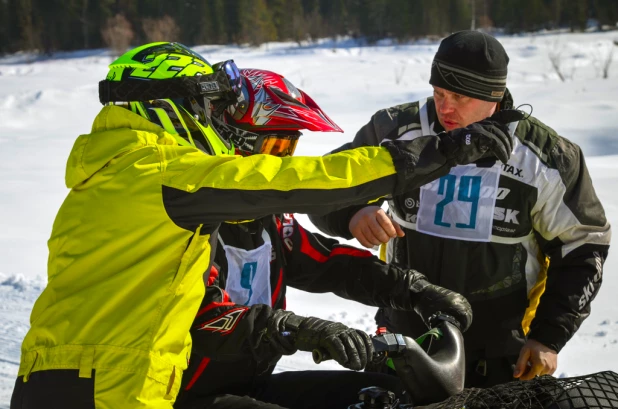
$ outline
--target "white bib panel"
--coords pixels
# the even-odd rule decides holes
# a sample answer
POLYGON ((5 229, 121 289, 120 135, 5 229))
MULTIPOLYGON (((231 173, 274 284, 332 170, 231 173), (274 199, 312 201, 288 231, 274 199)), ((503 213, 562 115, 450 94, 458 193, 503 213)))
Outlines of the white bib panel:
POLYGON ((247 250, 223 244, 228 264, 228 273, 225 290, 229 295, 231 299, 234 303, 250 306, 256 304, 263 304, 271 306, 270 265, 272 246, 270 238, 267 232, 263 231, 262 236, 264 240, 264 244, 257 248, 252 250, 247 250))
POLYGON ((435 236, 472 241, 490 241, 492 231, 494 211, 502 163, 498 162, 491 167, 478 167, 473 164, 453 167, 448 175, 425 185, 421 187, 419 207, 416 226, 418 231, 435 236))

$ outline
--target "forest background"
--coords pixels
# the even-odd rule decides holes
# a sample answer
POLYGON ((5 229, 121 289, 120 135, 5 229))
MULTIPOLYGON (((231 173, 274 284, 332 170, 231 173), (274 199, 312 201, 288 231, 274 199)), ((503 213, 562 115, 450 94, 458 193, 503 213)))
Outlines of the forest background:
POLYGON ((360 45, 373 43, 387 37, 401 43, 433 36, 440 38, 452 32, 464 29, 480 29, 507 34, 560 29, 575 31, 616 29, 618 18, 618 0, 254 0, 0 0, 0 54, 22 51, 34 51, 45 54, 63 51, 108 47, 121 53, 130 46, 155 41, 178 41, 189 46, 200 44, 232 44, 258 46, 272 41, 294 41, 300 44, 330 37, 336 40, 342 37, 357 39, 360 45))

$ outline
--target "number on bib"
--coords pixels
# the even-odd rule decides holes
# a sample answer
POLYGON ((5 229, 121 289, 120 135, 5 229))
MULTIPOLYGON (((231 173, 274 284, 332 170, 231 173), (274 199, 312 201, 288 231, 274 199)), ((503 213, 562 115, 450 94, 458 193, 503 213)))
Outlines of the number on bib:
POLYGON ((420 203, 417 219, 417 230, 426 233, 443 237, 462 239, 474 241, 489 241, 493 222, 493 215, 500 171, 499 165, 489 168, 479 168, 474 165, 467 165, 454 167, 449 174, 421 188, 420 203))

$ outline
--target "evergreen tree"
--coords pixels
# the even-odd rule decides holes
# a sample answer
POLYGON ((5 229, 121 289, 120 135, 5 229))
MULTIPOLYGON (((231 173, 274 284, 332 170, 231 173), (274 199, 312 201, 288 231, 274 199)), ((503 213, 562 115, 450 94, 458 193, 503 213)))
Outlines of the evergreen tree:
POLYGON ((422 25, 423 33, 431 35, 437 35, 441 36, 449 31, 448 28, 449 24, 447 20, 447 10, 445 0, 423 0, 419 3, 422 5, 422 25))
POLYGON ((387 16, 388 0, 374 0, 366 2, 366 16, 364 29, 363 31, 371 43, 379 39, 386 37, 391 26, 387 21, 387 16))
POLYGON ((225 21, 225 17, 224 0, 206 0, 207 5, 206 12, 202 17, 203 21, 201 24, 203 29, 208 28, 205 32, 206 33, 200 43, 215 44, 224 44, 227 42, 228 34, 224 31, 226 30, 225 21))
POLYGON ((395 1, 390 1, 386 9, 386 19, 389 23, 389 32, 398 40, 403 41, 414 37, 415 20, 415 15, 417 12, 417 8, 415 4, 406 0, 393 0, 395 1))
POLYGON ((546 24, 550 17, 549 11, 542 0, 528 0, 526 6, 526 10, 524 14, 524 25, 523 27, 524 31, 536 31, 544 28, 548 28, 546 24))
POLYGON ((89 4, 89 0, 79 0, 77 3, 79 16, 79 20, 82 27, 82 31, 83 47, 88 48, 90 44, 89 40, 90 34, 89 32, 90 28, 89 4))
POLYGON ((592 5, 592 9, 593 17, 598 20, 601 25, 605 25, 614 26, 618 23, 618 1, 614 0, 593 0, 592 5))
POLYGON ((63 41, 65 38, 65 34, 63 28, 65 25, 63 20, 63 16, 61 4, 54 0, 50 0, 48 1, 38 1, 36 5, 37 10, 41 17, 42 25, 42 32, 45 33, 42 37, 42 48, 45 53, 51 53, 55 50, 63 48, 63 41))
POLYGON ((497 27, 504 27, 507 33, 514 33, 523 29, 524 25, 524 11, 519 0, 495 0, 493 9, 494 13, 492 17, 497 27))
POLYGON ((361 5, 364 0, 344 0, 346 20, 346 31, 342 34, 351 35, 354 37, 358 37, 362 35, 360 27, 361 15, 362 12, 361 5))
POLYGON ((302 0, 303 10, 304 10, 303 17, 303 24, 306 37, 307 36, 313 40, 326 36, 326 30, 320 10, 320 0, 302 0))
POLYGON ((204 32, 209 29, 209 22, 207 18, 207 11, 206 2, 203 0, 185 0, 183 7, 177 7, 176 11, 173 16, 178 21, 183 22, 180 24, 181 30, 179 41, 189 46, 208 42, 204 36, 204 32))
POLYGON ((586 28, 586 24, 588 16, 588 6, 587 1, 571 1, 562 8, 562 14, 561 18, 572 31, 582 31, 586 28))
MULTIPOLYGON (((585 30, 588 19, 596 19, 600 26, 615 26, 618 16, 618 0, 610 0, 401 0, 185 0, 181 3, 164 0, 0 0, 0 53, 39 49, 48 52, 103 46, 101 31, 111 16, 123 14, 135 31, 134 44, 144 43, 147 39, 144 23, 160 22, 167 15, 180 32, 178 40, 188 45, 224 43, 250 43, 254 46, 272 40, 290 41, 347 35, 358 36, 373 41, 386 37, 404 40, 429 35, 442 36, 455 31, 471 28, 472 20, 477 28, 500 27, 511 33, 549 28, 566 27, 576 30, 585 30)), ((159 29, 155 31, 175 32, 159 29)))
POLYGON ((225 20, 224 22, 226 29, 225 31, 226 35, 225 43, 238 43, 241 37, 240 32, 241 23, 240 16, 240 11, 242 2, 236 1, 224 1, 224 12, 225 20))
POLYGON ((359 33, 359 13, 363 12, 361 5, 359 0, 320 0, 320 14, 322 15, 323 25, 326 36, 334 37, 340 35, 348 35, 357 36, 359 33))
POLYGON ((33 19, 33 4, 32 0, 20 0, 16 2, 16 18, 18 26, 20 39, 19 44, 20 49, 27 50, 33 50, 39 48, 39 39, 36 32, 33 19))
POLYGON ((0 0, 0 54, 6 53, 11 50, 10 44, 11 40, 11 35, 9 27, 10 22, 9 15, 8 4, 8 0, 0 0))
POLYGON ((273 22, 277 31, 277 38, 282 41, 291 40, 299 43, 306 38, 306 24, 302 0, 271 0, 268 6, 271 11, 273 22))
POLYGON ((471 21, 473 17, 475 18, 475 24, 477 28, 483 27, 481 16, 486 16, 484 7, 479 7, 479 3, 475 5, 475 16, 472 15, 472 10, 470 2, 458 0, 450 0, 447 7, 448 13, 448 26, 446 26, 447 32, 443 33, 444 34, 450 33, 467 29, 470 29, 471 25, 471 21))
POLYGON ((371 33, 372 25, 368 11, 369 9, 368 7, 372 0, 359 0, 359 6, 357 10, 359 27, 359 34, 363 35, 367 35, 371 33))
POLYGON ((115 0, 100 0, 96 1, 90 1, 87 14, 89 19, 87 34, 89 41, 91 47, 103 47, 104 45, 103 39, 101 35, 101 29, 112 16, 116 14, 115 7, 115 0))
POLYGON ((276 28, 273 21, 265 0, 239 0, 239 16, 241 24, 240 34, 242 41, 254 45, 259 45, 265 42, 276 40, 276 28))

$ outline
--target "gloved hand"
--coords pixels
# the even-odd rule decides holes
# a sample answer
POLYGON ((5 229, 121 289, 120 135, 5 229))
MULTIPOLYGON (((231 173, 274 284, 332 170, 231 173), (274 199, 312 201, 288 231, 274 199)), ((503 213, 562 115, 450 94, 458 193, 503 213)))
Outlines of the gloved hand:
POLYGON ((373 357, 374 349, 370 337, 365 332, 350 328, 343 324, 320 319, 313 317, 308 317, 303 320, 299 327, 296 337, 296 345, 300 351, 312 351, 317 348, 323 348, 328 351, 332 358, 345 367, 354 370, 362 370, 373 357))
POLYGON ((276 319, 278 323, 272 328, 292 332, 292 337, 295 341, 295 347, 303 351, 311 352, 315 349, 322 348, 329 352, 331 357, 344 367, 354 370, 362 370, 372 358, 374 351, 370 337, 362 331, 350 328, 343 324, 312 317, 301 317, 289 312, 279 310, 274 313, 282 318, 276 319))
POLYGON ((291 355, 297 352, 298 348, 294 345, 294 334, 289 333, 285 327, 285 322, 290 315, 295 315, 291 312, 279 309, 278 310, 274 310, 268 321, 268 325, 267 328, 269 340, 272 348, 278 353, 282 355, 291 355))
POLYGON ((512 138, 508 129, 508 123, 524 119, 526 113, 516 110, 502 110, 481 121, 473 123, 464 128, 460 128, 447 132, 443 132, 438 135, 441 141, 441 149, 445 156, 459 165, 469 164, 483 158, 496 157, 505 164, 509 160, 513 147, 512 138))
POLYGON ((513 146, 512 140, 506 124, 526 117, 523 112, 515 110, 502 110, 484 120, 459 129, 434 135, 423 136, 410 140, 384 140, 380 145, 389 150, 397 175, 396 186, 392 193, 396 195, 413 190, 446 174, 451 167, 471 163, 483 158, 489 158, 498 157, 501 161, 506 162, 510 156, 513 146))
POLYGON ((466 298, 460 294, 442 287, 432 284, 428 281, 424 275, 414 270, 409 270, 409 274, 407 278, 414 309, 428 327, 432 326, 431 319, 438 313, 452 316, 460 325, 460 329, 463 333, 468 329, 472 322, 472 309, 466 298))

